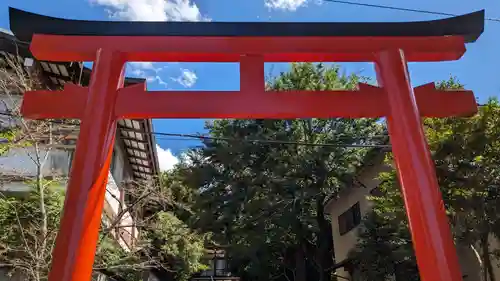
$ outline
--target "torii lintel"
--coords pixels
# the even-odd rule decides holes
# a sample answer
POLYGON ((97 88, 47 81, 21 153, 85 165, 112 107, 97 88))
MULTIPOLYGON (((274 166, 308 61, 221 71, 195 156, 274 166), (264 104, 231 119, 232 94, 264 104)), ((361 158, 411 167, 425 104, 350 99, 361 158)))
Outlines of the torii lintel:
MULTIPOLYGON (((242 93, 238 91, 159 91, 147 92, 145 83, 141 83, 118 89, 115 111, 115 119, 185 118, 201 118, 206 119, 229 118, 239 118, 278 119, 311 118, 376 118, 388 116, 390 112, 387 96, 383 88, 362 83, 358 84, 359 90, 316 91, 267 91, 242 93)), ((36 91, 27 93, 23 102, 21 110, 24 117, 32 119, 83 119, 89 88, 67 83, 62 91, 55 92, 49 91, 36 91)), ((420 115, 426 117, 473 116, 477 111, 477 106, 473 93, 466 90, 437 90, 432 82, 415 88, 414 91, 420 115)))

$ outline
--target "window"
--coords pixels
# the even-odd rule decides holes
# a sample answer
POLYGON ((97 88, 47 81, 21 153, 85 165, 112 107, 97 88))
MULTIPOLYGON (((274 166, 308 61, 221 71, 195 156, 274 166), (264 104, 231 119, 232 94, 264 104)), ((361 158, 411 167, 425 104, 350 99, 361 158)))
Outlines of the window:
POLYGON ((112 156, 110 166, 110 170, 113 175, 114 175, 116 164, 116 154, 115 149, 113 149, 112 154, 112 156))
POLYGON ((356 204, 355 204, 342 214, 338 217, 339 231, 341 236, 347 233, 358 225, 359 225, 361 221, 360 206, 358 201, 356 204))
POLYGON ((214 258, 209 261, 209 270, 202 271, 200 275, 203 276, 215 276, 219 277, 224 276, 230 276, 230 273, 228 269, 227 262, 225 258, 214 258))
POLYGON ((370 193, 371 196, 379 197, 383 196, 383 192, 381 191, 379 186, 377 186, 377 187, 371 190, 370 193))
POLYGON ((360 274, 360 273, 359 269, 355 268, 351 270, 350 270, 349 274, 351 278, 352 281, 362 281, 360 274))
POLYGON ((227 274, 226 260, 222 258, 217 258, 215 261, 215 276, 226 276, 227 274))
POLYGON ((200 275, 203 276, 214 276, 214 261, 213 259, 209 261, 209 269, 204 271, 202 271, 200 275))
POLYGON ((72 166, 75 152, 75 150, 71 149, 73 150, 70 150, 68 151, 69 155, 68 171, 69 174, 71 171, 72 166))

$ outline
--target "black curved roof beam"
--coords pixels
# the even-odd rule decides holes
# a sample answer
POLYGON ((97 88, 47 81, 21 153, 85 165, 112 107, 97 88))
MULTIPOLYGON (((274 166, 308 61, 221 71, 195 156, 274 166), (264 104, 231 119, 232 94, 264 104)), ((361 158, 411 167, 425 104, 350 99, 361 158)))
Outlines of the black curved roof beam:
POLYGON ((245 36, 270 36, 277 37, 282 36, 349 37, 353 36, 384 37, 462 36, 467 43, 476 41, 484 30, 484 10, 479 11, 464 15, 439 20, 412 22, 365 22, 343 23, 339 22, 327 23, 319 23, 275 22, 271 23, 261 22, 135 22, 113 21, 91 21, 62 19, 35 14, 9 7, 10 21, 10 28, 18 39, 22 41, 31 41, 33 34, 63 35, 104 36, 218 36, 222 37, 245 36))
POLYGON ((1 32, 0 33, 0 51, 2 51, 10 54, 19 55, 23 57, 32 57, 32 56, 29 50, 29 44, 25 42, 23 42, 19 40, 13 35, 7 33, 1 32))

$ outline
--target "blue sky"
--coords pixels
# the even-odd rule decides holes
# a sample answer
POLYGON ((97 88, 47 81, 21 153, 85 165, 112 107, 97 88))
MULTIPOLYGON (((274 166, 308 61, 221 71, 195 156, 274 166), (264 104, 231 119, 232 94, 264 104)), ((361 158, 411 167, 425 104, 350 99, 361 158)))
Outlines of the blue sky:
MULTIPOLYGON (((8 29, 8 7, 10 6, 41 14, 72 19, 103 20, 184 20, 241 21, 294 21, 298 22, 319 21, 331 22, 340 21, 404 21, 437 19, 441 16, 340 4, 316 0, 150 0, 22 0, 2 0, 0 4, 0 28, 8 29)), ((411 79, 414 86, 447 78, 451 75, 456 76, 468 89, 473 90, 480 101, 485 101, 488 97, 500 95, 500 72, 498 68, 500 64, 500 22, 486 21, 484 34, 476 43, 468 45, 466 54, 460 61, 450 62, 410 64, 411 79)), ((127 66, 127 75, 148 78, 148 90, 174 89, 179 90, 239 90, 239 73, 237 64, 181 63, 138 63, 127 66)), ((352 0, 367 3, 436 11, 457 14, 462 14, 486 8, 486 16, 490 18, 500 18, 500 1, 482 0, 475 1, 465 0, 431 0, 407 1, 371 0, 352 0)), ((204 120, 154 120, 155 131, 177 133, 203 133, 204 120)), ((173 162, 170 152, 177 155, 187 148, 200 143, 194 140, 176 140, 159 136, 157 141, 162 149, 159 153, 161 160, 173 162)), ((370 63, 348 63, 342 65, 347 73, 360 73, 366 76, 374 77, 374 69, 370 63)), ((287 69, 288 64, 266 64, 266 74, 275 75, 287 69)))

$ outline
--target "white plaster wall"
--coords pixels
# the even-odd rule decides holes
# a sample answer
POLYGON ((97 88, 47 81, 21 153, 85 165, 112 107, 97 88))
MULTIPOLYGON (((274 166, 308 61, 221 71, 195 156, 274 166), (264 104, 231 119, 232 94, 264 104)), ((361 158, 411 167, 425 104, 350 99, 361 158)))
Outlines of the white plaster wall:
MULTIPOLYGON (((104 211, 106 215, 111 221, 115 221, 116 216, 120 214, 121 211, 127 209, 127 206, 123 201, 120 205, 120 190, 110 172, 108 175, 108 181, 106 189, 105 199, 106 203, 105 206, 104 211)), ((119 237, 118 241, 121 246, 125 249, 129 249, 133 246, 134 242, 133 241, 137 238, 138 232, 136 228, 132 226, 134 222, 129 212, 126 212, 121 216, 120 221, 117 225, 119 228, 119 237)))
POLYGON ((123 181, 128 179, 128 176, 125 170, 125 161, 127 161, 126 156, 123 150, 116 144, 114 149, 113 156, 113 161, 114 163, 111 172, 115 181, 118 183, 120 183, 123 181))
MULTIPOLYGON (((496 281, 500 281, 500 259, 498 258, 492 257, 492 262, 494 274, 496 278, 495 279, 496 281)), ((498 239, 492 235, 490 235, 489 240, 489 244, 490 250, 500 250, 500 244, 498 239)), ((466 280, 464 281, 468 281, 470 280, 466 280)))
POLYGON ((481 267, 479 262, 472 248, 463 246, 457 246, 457 254, 459 258, 459 262, 462 272, 462 276, 464 276, 464 281, 481 281, 481 267))
MULTIPOLYGON (((359 201, 361 215, 362 219, 371 208, 371 203, 366 197, 370 195, 370 191, 378 186, 380 182, 377 178, 380 172, 390 170, 386 165, 376 165, 366 168, 358 179, 366 188, 359 186, 354 186, 340 193, 338 199, 332 199, 325 207, 326 211, 331 215, 332 223, 332 232, 336 262, 340 262, 347 258, 350 250, 356 245, 359 226, 354 228, 344 235, 340 235, 338 221, 338 217, 359 201)), ((337 270, 336 274, 348 278, 350 274, 342 268, 337 270)))

